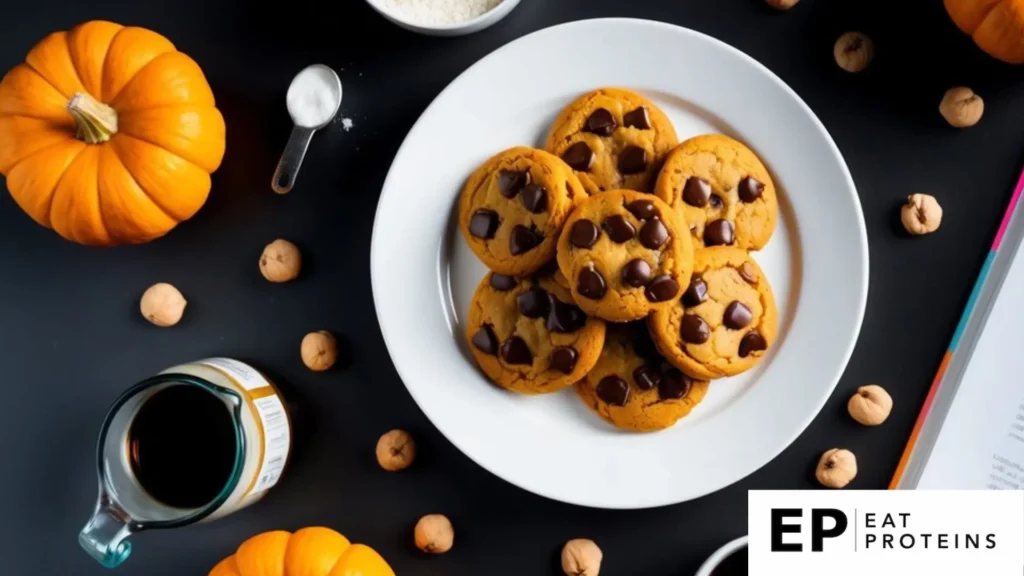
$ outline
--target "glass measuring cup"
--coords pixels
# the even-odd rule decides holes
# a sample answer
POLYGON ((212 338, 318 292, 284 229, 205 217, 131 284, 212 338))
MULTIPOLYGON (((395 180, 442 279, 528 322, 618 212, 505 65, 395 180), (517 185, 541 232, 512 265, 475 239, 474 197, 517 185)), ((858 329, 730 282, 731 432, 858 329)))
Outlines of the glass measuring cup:
MULTIPOLYGON (((79 534, 79 544, 105 567, 116 567, 127 559, 132 549, 128 537, 143 530, 175 528, 216 519, 256 502, 278 481, 287 461, 290 449, 291 431, 288 416, 277 390, 263 375, 248 365, 226 358, 213 358, 177 366, 131 387, 115 400, 101 426, 97 448, 97 468, 99 492, 93 515, 79 534), (152 496, 140 483, 131 465, 129 433, 134 419, 143 405, 156 394, 172 386, 189 386, 207 393, 219 400, 230 417, 234 436, 234 446, 228 478, 215 497, 203 505, 192 508, 182 508, 169 505, 152 496)), ((192 425, 187 414, 182 414, 180 426, 192 425)))

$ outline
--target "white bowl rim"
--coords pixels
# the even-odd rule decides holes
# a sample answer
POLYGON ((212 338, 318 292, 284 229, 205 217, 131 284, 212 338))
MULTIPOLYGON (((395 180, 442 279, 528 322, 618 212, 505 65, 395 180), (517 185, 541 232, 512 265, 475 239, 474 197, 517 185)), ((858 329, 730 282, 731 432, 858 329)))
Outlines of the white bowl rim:
POLYGON ((402 17, 384 7, 384 0, 365 0, 371 7, 382 15, 411 28, 436 31, 455 31, 465 29, 493 18, 499 19, 504 17, 518 4, 518 0, 502 0, 491 9, 469 20, 450 24, 427 24, 415 22, 402 17), (504 9, 505 13, 498 13, 504 9))
POLYGON ((748 546, 749 535, 744 535, 725 544, 709 556, 696 572, 695 576, 710 576, 713 570, 719 566, 723 560, 743 547, 748 546))

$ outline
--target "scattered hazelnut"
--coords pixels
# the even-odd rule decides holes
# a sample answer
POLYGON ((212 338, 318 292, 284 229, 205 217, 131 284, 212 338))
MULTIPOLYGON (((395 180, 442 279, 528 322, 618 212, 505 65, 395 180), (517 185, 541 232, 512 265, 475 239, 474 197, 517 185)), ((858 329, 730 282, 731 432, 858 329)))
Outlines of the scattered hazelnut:
POLYGON ((777 9, 783 10, 787 10, 791 8, 799 2, 799 0, 766 0, 767 4, 777 9))
POLYGON ((856 459, 853 453, 845 449, 834 448, 825 452, 820 459, 816 471, 816 478, 822 485, 831 488, 843 488, 853 480, 857 473, 856 459))
POLYGON ((954 127, 963 128, 972 126, 979 122, 983 114, 984 108, 983 99, 967 87, 955 87, 946 91, 939 107, 940 113, 949 124, 954 127))
POLYGON ((603 555, 596 543, 588 539, 574 539, 567 542, 563 548, 561 556, 562 569, 567 576, 598 576, 603 555))
POLYGON ((157 326, 164 327, 172 326, 178 323, 182 317, 187 302, 179 290, 169 283, 157 283, 148 288, 144 293, 140 302, 140 309, 142 314, 148 321, 157 326))
POLYGON ((450 550, 453 544, 454 533, 451 523, 443 514, 430 514, 424 516, 417 522, 414 532, 415 544, 421 551, 433 554, 442 554, 450 550))
POLYGON ((376 447, 376 456, 379 464, 385 471, 399 471, 408 468, 414 461, 416 454, 415 441, 409 433, 403 430, 397 429, 388 432, 381 436, 376 447))
POLYGON ((283 239, 278 239, 264 247, 259 263, 261 272, 266 279, 276 283, 285 282, 295 279, 300 272, 302 260, 300 250, 292 243, 283 239))
POLYGON ((901 209, 901 220, 906 230, 913 235, 921 235, 931 233, 939 228, 943 213, 941 206, 933 196, 925 194, 911 194, 901 209))
POLYGON ((301 355, 304 363, 311 371, 324 371, 330 369, 336 361, 338 356, 337 343, 335 337, 328 331, 323 330, 307 334, 303 339, 301 345, 301 355))
POLYGON ((859 388, 849 400, 848 409, 850 416, 859 423, 866 426, 876 426, 882 424, 888 417, 891 411, 893 402, 891 396, 881 387, 877 385, 867 385, 859 388))
POLYGON ((863 70, 872 62, 874 55, 874 48, 873 41, 861 32, 847 32, 838 38, 834 46, 834 56, 837 63, 844 71, 855 73, 863 70))

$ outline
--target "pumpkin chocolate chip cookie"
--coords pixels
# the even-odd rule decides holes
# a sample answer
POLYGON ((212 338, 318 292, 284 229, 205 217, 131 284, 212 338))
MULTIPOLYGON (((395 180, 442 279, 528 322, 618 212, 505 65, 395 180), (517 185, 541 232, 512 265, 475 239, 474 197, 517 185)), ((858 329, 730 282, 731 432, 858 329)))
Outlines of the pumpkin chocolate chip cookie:
POLYGON ((652 431, 668 428, 687 415, 705 397, 709 382, 693 380, 659 356, 642 321, 628 324, 609 325, 604 347, 594 368, 573 387, 582 401, 603 419, 619 428, 635 431, 652 431))
POLYGON ((667 116, 649 100, 631 91, 614 88, 603 88, 584 95, 567 106, 555 120, 545 146, 548 151, 561 157, 576 173, 585 189, 591 194, 614 189, 630 189, 647 192, 651 191, 665 156, 678 142, 674 128, 667 116))
POLYGON ((629 190, 615 190, 592 196, 581 203, 571 213, 559 238, 557 253, 559 269, 569 282, 574 300, 587 313, 609 321, 624 322, 644 318, 653 310, 670 307, 689 281, 692 269, 693 251, 692 240, 676 214, 668 205, 651 195, 629 190))
POLYGON ((696 250, 693 276, 685 292, 667 308, 657 310, 648 320, 650 332, 660 352, 671 362, 692 377, 712 379, 735 375, 750 369, 762 358, 777 336, 777 312, 772 289, 760 268, 743 249, 722 246, 696 250))
POLYGON ((605 336, 605 323, 599 319, 587 317, 572 301, 565 279, 556 271, 553 275, 528 277, 519 279, 493 272, 484 277, 471 300, 466 326, 466 334, 472 354, 485 375, 501 387, 524 394, 540 394, 558 391, 576 382, 592 368, 600 355, 605 336))
POLYGON ((544 151, 525 147, 515 147, 493 156, 472 174, 462 190, 459 202, 459 224, 463 235, 472 250, 489 269, 508 275, 525 275, 537 270, 554 257, 558 233, 576 201, 587 195, 573 172, 559 158, 544 151))
POLYGON ((719 134, 707 134, 686 140, 668 155, 655 186, 655 194, 675 208, 689 225, 698 246, 728 245, 749 250, 759 250, 768 242, 774 230, 778 215, 778 208, 775 187, 765 166, 749 148, 734 139, 719 134))

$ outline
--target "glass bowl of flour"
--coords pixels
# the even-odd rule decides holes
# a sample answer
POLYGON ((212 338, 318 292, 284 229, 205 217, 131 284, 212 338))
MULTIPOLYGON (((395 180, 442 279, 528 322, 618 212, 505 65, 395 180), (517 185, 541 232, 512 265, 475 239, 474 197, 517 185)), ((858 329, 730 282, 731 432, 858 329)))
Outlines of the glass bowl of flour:
POLYGON ((468 34, 482 30, 501 20, 519 4, 520 0, 367 0, 368 4, 387 19, 401 27, 417 33, 438 36, 455 36, 468 34))

